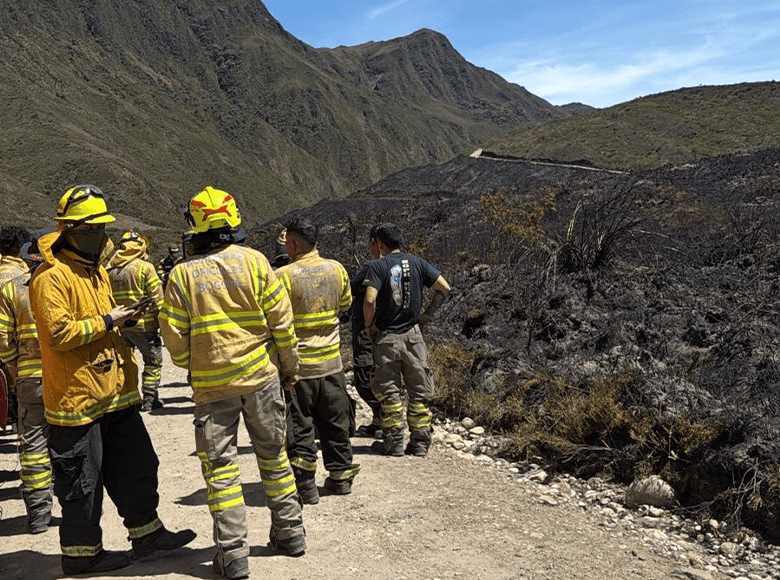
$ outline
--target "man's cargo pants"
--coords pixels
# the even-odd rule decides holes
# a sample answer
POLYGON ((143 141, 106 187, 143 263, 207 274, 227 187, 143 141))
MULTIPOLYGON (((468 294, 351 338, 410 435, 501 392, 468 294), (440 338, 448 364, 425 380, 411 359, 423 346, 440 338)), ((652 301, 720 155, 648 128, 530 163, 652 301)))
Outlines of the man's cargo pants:
POLYGON ((54 475, 54 491, 62 508, 62 521, 59 528, 62 554, 69 557, 92 557, 102 550, 102 531, 100 526, 104 488, 117 508, 131 539, 139 539, 163 527, 156 510, 159 502, 157 473, 159 461, 137 406, 107 413, 89 424, 71 427, 49 425, 49 449, 54 475))
POLYGON ((418 324, 406 332, 398 334, 381 332, 375 337, 374 348, 375 374, 372 385, 373 392, 381 403, 382 415, 382 429, 384 434, 386 451, 403 443, 403 405, 402 392, 405 385, 408 400, 407 417, 411 441, 429 447, 432 433, 432 414, 427 404, 434 393, 434 384, 432 372, 428 366, 426 346, 418 324))
POLYGON ((26 378, 16 380, 16 390, 18 395, 19 417, 18 437, 20 445, 20 458, 22 487, 21 491, 28 517, 28 527, 32 529, 40 525, 48 525, 51 518, 52 500, 52 469, 47 446, 49 426, 44 417, 44 407, 42 399, 42 378, 26 378))
POLYGON ((159 400, 158 390, 161 380, 161 372, 163 359, 162 354, 162 340, 157 329, 149 331, 143 331, 123 330, 122 335, 125 344, 131 348, 137 348, 143 361, 142 380, 141 388, 143 400, 156 406, 159 400))
POLYGON ((343 481, 352 480, 359 470, 359 466, 352 464, 353 456, 350 437, 354 432, 355 425, 354 404, 347 391, 343 371, 323 377, 299 380, 293 390, 286 393, 288 404, 288 435, 287 450, 298 481, 315 478, 317 455, 316 437, 320 440, 324 467, 334 481, 343 481))
POLYGON ((374 372, 373 346, 362 319, 353 316, 352 333, 353 363, 354 383, 356 391, 362 400, 368 405, 372 412, 372 424, 379 426, 381 419, 381 405, 372 391, 371 384, 374 372))
POLYGON ((196 450, 201 462, 202 473, 206 484, 207 501, 213 520, 214 537, 224 566, 237 559, 249 555, 247 518, 238 461, 237 438, 238 427, 242 415, 256 457, 271 517, 273 534, 280 541, 304 534, 301 505, 298 500, 294 477, 285 449, 285 404, 278 377, 252 392, 197 406, 194 419, 196 450))

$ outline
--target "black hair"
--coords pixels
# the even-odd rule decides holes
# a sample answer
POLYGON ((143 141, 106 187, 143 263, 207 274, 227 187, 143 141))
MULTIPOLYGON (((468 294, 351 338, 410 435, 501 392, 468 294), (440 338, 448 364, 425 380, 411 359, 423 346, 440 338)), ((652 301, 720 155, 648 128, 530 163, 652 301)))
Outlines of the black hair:
POLYGON ((0 254, 7 255, 18 256, 22 245, 30 241, 32 237, 30 232, 23 228, 16 226, 7 226, 0 229, 0 254))
POLYGON ((297 216, 289 219, 285 224, 285 228, 288 234, 292 233, 308 243, 312 246, 316 246, 318 239, 319 229, 318 225, 308 218, 301 216, 297 216))
POLYGON ((403 244, 403 235, 401 229, 395 224, 391 222, 386 222, 373 226, 370 231, 370 238, 382 242, 388 249, 393 250, 399 249, 403 244))

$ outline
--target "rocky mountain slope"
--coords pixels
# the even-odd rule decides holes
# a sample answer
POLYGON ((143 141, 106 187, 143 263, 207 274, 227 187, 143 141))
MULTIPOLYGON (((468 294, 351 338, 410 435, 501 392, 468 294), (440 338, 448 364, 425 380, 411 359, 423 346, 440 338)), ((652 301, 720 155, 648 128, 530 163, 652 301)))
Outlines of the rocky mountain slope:
POLYGON ((77 182, 94 182, 110 193, 112 209, 127 217, 122 227, 143 223, 180 230, 180 207, 190 195, 209 183, 231 191, 241 201, 246 221, 253 223, 326 197, 341 197, 402 167, 446 160, 508 130, 530 122, 566 117, 568 113, 485 70, 467 63, 443 36, 427 29, 407 37, 366 46, 316 50, 290 35, 259 1, 241 0, 152 2, 148 0, 100 0, 88 3, 71 0, 47 3, 0 0, 3 18, 0 22, 0 121, 5 129, 0 137, 0 192, 9 216, 37 226, 67 187, 77 182))

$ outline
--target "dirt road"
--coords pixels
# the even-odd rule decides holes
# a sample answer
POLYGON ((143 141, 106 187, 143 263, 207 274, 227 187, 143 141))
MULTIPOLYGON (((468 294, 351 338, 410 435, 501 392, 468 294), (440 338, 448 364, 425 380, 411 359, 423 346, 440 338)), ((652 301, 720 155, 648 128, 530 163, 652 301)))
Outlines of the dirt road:
MULTIPOLYGON (((298 580, 467 580, 671 579, 680 565, 649 552, 638 540, 602 527, 597 516, 578 508, 576 504, 544 505, 535 494, 495 468, 466 461, 451 451, 435 445, 427 458, 388 458, 372 453, 369 439, 353 439, 355 458, 363 467, 350 496, 327 496, 321 487, 321 503, 304 509, 308 548, 304 557, 293 559, 276 554, 267 544, 270 518, 261 489, 258 471, 246 435, 240 438, 240 462, 250 522, 251 577, 298 580)), ((194 437, 191 423, 192 405, 182 371, 165 362, 161 392, 166 407, 144 417, 160 458, 160 517, 171 530, 191 526, 199 535, 191 545, 157 562, 138 562, 105 578, 216 578, 210 565, 214 553, 211 525, 199 463, 194 454, 194 437)), ((57 528, 34 537, 24 532, 24 507, 17 490, 15 440, 7 436, 0 438, 0 578, 42 580, 61 577, 57 528)), ((129 549, 125 531, 113 505, 107 498, 102 521, 106 549, 129 549)), ((317 477, 320 486, 326 475, 320 464, 317 477)))

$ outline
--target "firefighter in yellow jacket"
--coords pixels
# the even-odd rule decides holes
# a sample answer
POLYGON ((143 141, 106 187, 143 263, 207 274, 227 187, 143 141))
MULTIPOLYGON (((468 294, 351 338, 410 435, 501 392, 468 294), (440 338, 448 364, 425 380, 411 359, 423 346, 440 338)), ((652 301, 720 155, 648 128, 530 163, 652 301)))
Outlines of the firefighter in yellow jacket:
POLYGON ((213 562, 215 573, 226 578, 245 578, 249 573, 246 511, 237 456, 237 432, 239 420, 243 416, 257 460, 268 506, 272 513, 271 545, 292 556, 301 556, 306 549, 301 506, 298 501, 293 472, 285 451, 285 407, 280 380, 289 389, 296 380, 299 366, 291 305, 283 287, 277 279, 264 255, 243 245, 244 233, 238 227, 241 221, 234 199, 228 193, 208 186, 189 201, 188 220, 194 232, 192 239, 193 255, 175 266, 170 275, 160 319, 162 336, 175 364, 190 370, 195 406, 195 443, 206 485, 207 500, 214 523, 214 533, 217 549, 213 562))
POLYGON ((134 232, 126 232, 121 238, 118 249, 111 259, 107 266, 114 299, 118 305, 129 306, 143 299, 148 299, 154 302, 154 307, 140 318, 137 323, 129 326, 126 325, 120 330, 124 341, 130 348, 137 348, 143 360, 142 383, 141 388, 143 399, 141 411, 148 412, 163 406, 159 398, 158 390, 161 379, 162 357, 162 343, 160 338, 158 322, 158 311, 163 305, 163 285, 153 266, 149 261, 149 239, 134 232))
MULTIPOLYGON (((19 257, 21 246, 30 240, 30 231, 17 226, 7 226, 0 229, 0 288, 13 279, 28 272, 28 265, 19 257)), ((17 406, 17 398, 13 381, 4 365, 0 362, 0 371, 6 377, 8 384, 7 402, 8 406, 8 424, 4 426, 11 432, 16 432, 18 419, 17 406)), ((3 427, 1 422, 0 427, 3 427)))
POLYGON ((48 442, 54 477, 54 492, 61 506, 62 521, 59 527, 63 572, 68 575, 102 572, 130 565, 127 552, 104 550, 100 525, 104 487, 110 496, 128 532, 136 557, 146 558, 187 545, 196 535, 190 530, 169 532, 158 517, 157 473, 159 462, 139 410, 138 369, 132 354, 122 340, 118 328, 129 319, 145 312, 116 305, 112 297, 110 282, 101 261, 114 247, 105 233, 105 224, 116 220, 107 210, 103 192, 92 184, 70 188, 60 199, 57 211, 58 228, 37 241, 44 263, 36 269, 30 284, 30 300, 37 328, 41 353, 45 416, 49 426, 48 442))
POLYGON ((13 378, 19 406, 19 422, 18 435, 20 451, 19 458, 21 466, 20 477, 22 481, 21 492, 26 508, 28 531, 32 534, 42 533, 48 529, 51 518, 52 498, 52 472, 47 446, 48 425, 44 418, 40 352, 35 324, 29 302, 29 277, 42 260, 37 249, 37 243, 33 241, 22 246, 21 255, 30 268, 29 272, 15 278, 2 287, 0 294, 0 358, 13 378))
POLYGON ((296 482, 302 501, 307 504, 318 504, 319 495, 315 479, 317 452, 315 429, 319 435, 324 465, 329 474, 324 483, 324 488, 332 493, 342 495, 350 493, 353 480, 360 467, 352 463, 353 457, 350 436, 354 429, 354 404, 347 392, 340 352, 339 313, 349 309, 352 299, 348 274, 339 262, 321 257, 317 249, 318 227, 306 217, 295 217, 288 221, 282 237, 287 253, 293 261, 276 272, 289 293, 295 318, 295 330, 299 341, 300 367, 300 379, 288 395, 289 431, 288 450, 296 477, 296 482))

